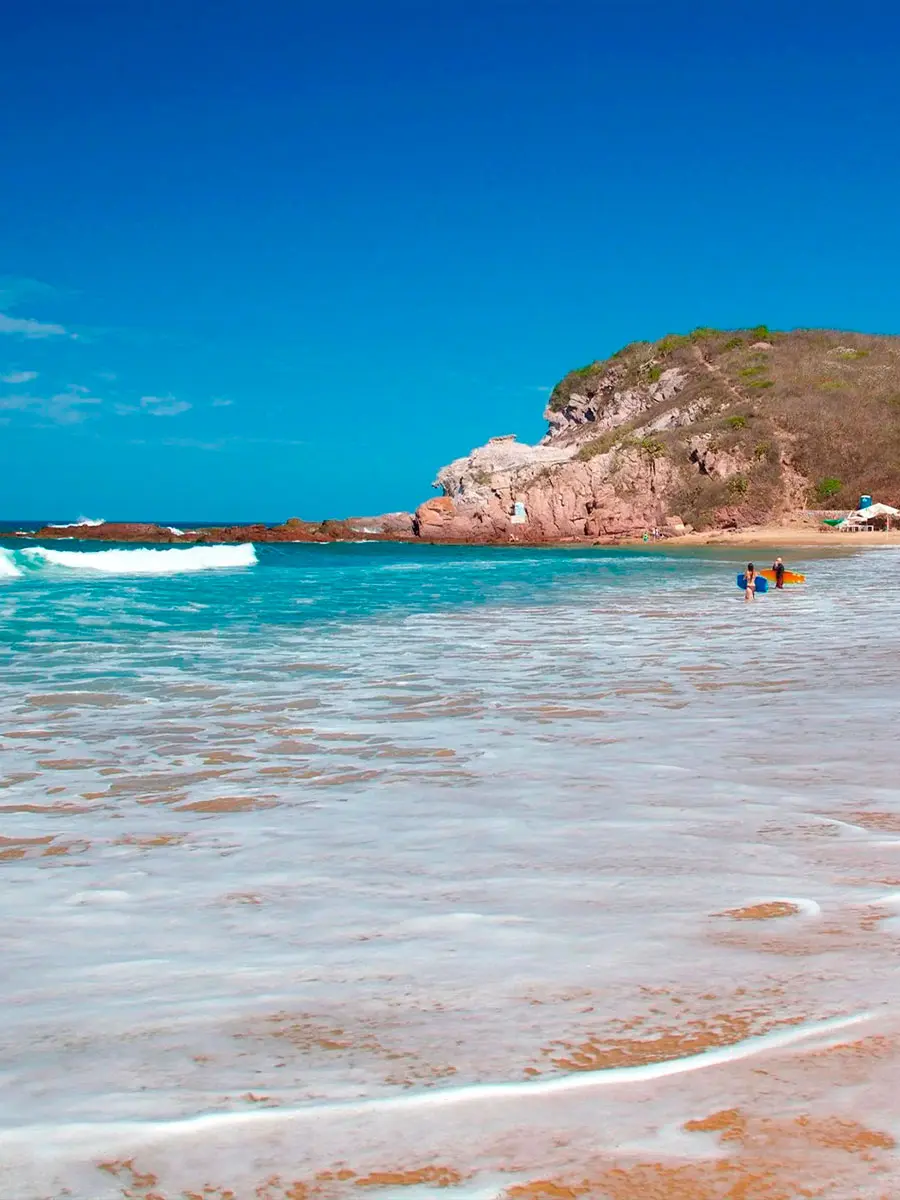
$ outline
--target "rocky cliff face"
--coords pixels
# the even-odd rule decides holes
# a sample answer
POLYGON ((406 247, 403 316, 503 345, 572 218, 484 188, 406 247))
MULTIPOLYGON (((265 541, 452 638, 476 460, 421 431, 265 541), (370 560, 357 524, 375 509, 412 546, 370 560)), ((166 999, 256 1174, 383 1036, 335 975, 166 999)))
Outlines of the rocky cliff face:
POLYGON ((521 445, 511 436, 496 438, 440 470, 435 483, 442 495, 421 505, 415 515, 415 534, 429 540, 543 542, 587 538, 635 537, 653 529, 681 531, 687 526, 724 527, 784 518, 842 490, 855 505, 854 489, 873 490, 877 480, 855 468, 860 482, 840 478, 859 457, 851 433, 875 446, 886 437, 899 443, 900 339, 814 331, 774 334, 762 328, 732 333, 705 329, 651 343, 634 343, 609 359, 569 373, 554 389, 545 413, 549 430, 538 446, 521 445), (857 403, 857 427, 847 428, 847 406, 852 397, 857 403))
MULTIPOLYGON (((538 446, 522 445, 509 436, 496 438, 439 471, 435 484, 444 494, 420 506, 415 516, 418 536, 429 539, 508 541, 545 541, 637 535, 657 527, 681 531, 683 524, 671 501, 683 475, 654 434, 692 424, 716 404, 713 395, 685 396, 690 375, 678 365, 659 370, 644 382, 631 382, 625 362, 589 371, 554 395, 545 413, 549 431, 538 446)), ((713 458, 705 444, 697 443, 704 462, 713 458)), ((693 471, 704 469, 698 461, 693 471)))
POLYGON ((416 532, 421 538, 488 541, 555 541, 574 538, 626 535, 664 523, 668 515, 664 499, 671 473, 670 466, 637 448, 614 449, 583 462, 577 458, 578 445, 563 447, 502 444, 503 451, 514 448, 518 452, 515 466, 496 464, 497 444, 490 443, 439 472, 437 483, 445 494, 420 506, 416 514, 416 532))

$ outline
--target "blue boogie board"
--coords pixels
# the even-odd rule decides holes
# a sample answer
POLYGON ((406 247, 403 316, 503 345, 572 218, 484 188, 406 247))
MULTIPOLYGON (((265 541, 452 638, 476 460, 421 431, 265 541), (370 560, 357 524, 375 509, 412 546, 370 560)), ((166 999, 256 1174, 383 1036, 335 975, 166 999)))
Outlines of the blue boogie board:
MULTIPOLYGON (((768 588, 768 580, 761 575, 757 574, 755 578, 755 592, 758 594, 763 594, 767 592, 768 588)), ((746 577, 744 572, 737 575, 737 586, 741 591, 746 591, 746 577)))

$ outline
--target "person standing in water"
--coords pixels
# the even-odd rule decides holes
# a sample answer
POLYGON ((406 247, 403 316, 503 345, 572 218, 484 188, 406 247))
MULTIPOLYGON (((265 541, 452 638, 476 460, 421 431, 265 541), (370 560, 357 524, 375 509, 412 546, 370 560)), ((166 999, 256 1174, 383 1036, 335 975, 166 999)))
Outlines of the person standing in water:
POLYGON ((748 563, 745 572, 745 602, 747 602, 755 600, 756 586, 756 571, 753 563, 748 563))
POLYGON ((772 568, 775 574, 775 585, 777 589, 784 589, 784 583, 785 568, 781 557, 777 557, 772 568))

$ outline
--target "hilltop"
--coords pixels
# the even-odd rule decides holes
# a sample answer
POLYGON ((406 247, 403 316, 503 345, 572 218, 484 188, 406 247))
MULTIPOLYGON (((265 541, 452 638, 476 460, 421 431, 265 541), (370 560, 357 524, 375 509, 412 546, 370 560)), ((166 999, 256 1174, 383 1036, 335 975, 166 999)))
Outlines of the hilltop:
POLYGON ((435 482, 444 495, 421 506, 415 516, 418 535, 432 539, 545 541, 565 538, 633 536, 655 527, 681 533, 683 525, 698 529, 733 528, 798 519, 806 509, 854 509, 862 492, 893 503, 900 499, 900 338, 821 330, 774 331, 763 326, 731 332, 705 328, 651 342, 633 342, 610 357, 569 372, 554 388, 545 412, 549 431, 538 446, 525 446, 506 435, 441 469, 435 482), (526 520, 510 521, 517 501, 526 520))

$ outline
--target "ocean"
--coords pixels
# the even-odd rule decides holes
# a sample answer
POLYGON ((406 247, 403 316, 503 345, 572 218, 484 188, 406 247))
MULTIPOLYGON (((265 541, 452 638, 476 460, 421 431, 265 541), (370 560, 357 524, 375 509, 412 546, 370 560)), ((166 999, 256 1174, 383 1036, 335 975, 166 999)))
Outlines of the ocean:
POLYGON ((339 1200, 352 1196, 494 1200, 563 1198, 885 1197, 900 1194, 897 954, 900 931, 900 800, 896 733, 900 693, 900 556, 891 550, 791 558, 808 583, 746 603, 734 583, 740 557, 722 549, 480 549, 381 544, 138 548, 0 541, 0 1194, 7 1200, 339 1200))

